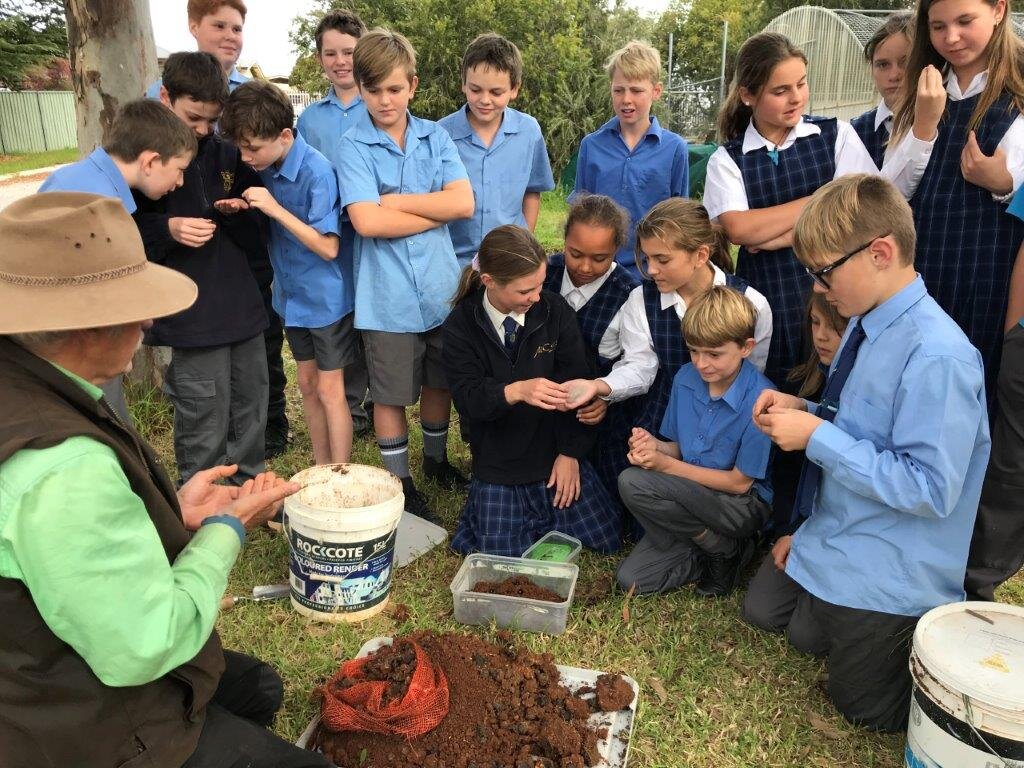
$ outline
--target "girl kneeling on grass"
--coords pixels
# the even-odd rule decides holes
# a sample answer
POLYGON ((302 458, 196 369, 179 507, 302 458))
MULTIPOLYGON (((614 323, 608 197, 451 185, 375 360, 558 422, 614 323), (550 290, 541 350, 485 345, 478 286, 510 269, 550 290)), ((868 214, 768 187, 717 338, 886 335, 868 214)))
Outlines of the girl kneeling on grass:
POLYGON ((590 375, 587 354, 574 311, 559 295, 542 290, 547 265, 544 250, 527 230, 506 224, 485 235, 473 265, 464 270, 451 312, 444 326, 444 364, 449 387, 458 411, 469 424, 473 481, 451 546, 458 551, 518 556, 546 532, 557 529, 580 539, 585 546, 603 553, 620 548, 620 513, 586 458, 593 445, 597 429, 580 422, 566 407, 567 389, 561 382, 590 375))

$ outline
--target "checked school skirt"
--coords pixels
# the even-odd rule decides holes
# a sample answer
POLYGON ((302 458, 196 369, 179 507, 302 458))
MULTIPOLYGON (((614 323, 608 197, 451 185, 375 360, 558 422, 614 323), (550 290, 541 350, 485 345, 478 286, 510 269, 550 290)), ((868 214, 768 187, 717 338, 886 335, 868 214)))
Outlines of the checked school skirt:
POLYGON ((581 492, 578 500, 565 509, 558 509, 553 506, 554 488, 548 489, 544 481, 518 485, 503 485, 473 480, 451 546, 463 555, 478 552, 496 555, 518 557, 545 533, 557 530, 577 538, 588 548, 603 553, 615 552, 621 545, 621 510, 611 497, 588 461, 580 460, 581 492))

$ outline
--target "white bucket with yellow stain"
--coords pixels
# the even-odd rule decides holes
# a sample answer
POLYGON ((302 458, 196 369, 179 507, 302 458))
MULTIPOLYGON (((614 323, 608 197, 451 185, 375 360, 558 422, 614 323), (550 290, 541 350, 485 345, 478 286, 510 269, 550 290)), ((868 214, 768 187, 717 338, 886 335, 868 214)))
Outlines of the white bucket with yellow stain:
POLYGON ((397 529, 404 509, 404 496, 400 479, 381 468, 352 464, 314 466, 291 477, 304 488, 286 500, 284 507, 284 526, 290 549, 290 601, 296 611, 316 620, 334 622, 359 622, 380 612, 388 603, 394 566, 394 548, 397 529))
POLYGON ((1024 768, 1024 608, 998 603, 966 602, 941 606, 925 614, 916 626, 910 663, 914 681, 905 755, 905 767, 914 768, 1024 768))

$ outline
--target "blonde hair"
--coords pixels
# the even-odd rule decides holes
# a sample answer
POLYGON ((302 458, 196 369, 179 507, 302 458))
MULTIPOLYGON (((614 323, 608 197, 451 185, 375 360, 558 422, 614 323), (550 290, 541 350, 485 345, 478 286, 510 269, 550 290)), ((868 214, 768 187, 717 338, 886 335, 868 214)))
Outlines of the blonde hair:
MULTIPOLYGON (((813 396, 822 387, 826 378, 821 369, 820 357, 811 344, 811 348, 805 361, 793 367, 785 377, 788 382, 801 382, 798 396, 805 398, 813 396)), ((841 338, 848 324, 848 319, 841 316, 832 304, 827 301, 824 294, 812 291, 808 299, 805 314, 804 333, 805 339, 811 340, 813 331, 812 320, 812 310, 816 310, 841 338)))
POLYGON ((640 244, 641 239, 657 239, 676 249, 692 252, 706 245, 709 250, 709 261, 728 273, 732 273, 734 269, 728 237, 720 225, 711 221, 706 208, 695 200, 675 197, 664 200, 656 204, 636 225, 635 258, 638 269, 644 274, 643 256, 640 244))
MULTIPOLYGON (((1014 31, 1012 25, 1010 0, 1006 0, 1004 17, 995 28, 985 53, 988 76, 987 83, 974 108, 967 126, 969 132, 977 129, 986 113, 1005 90, 1009 96, 1013 106, 1019 112, 1024 113, 1024 44, 1014 31)), ((916 101, 917 84, 923 69, 930 63, 945 74, 949 64, 931 44, 928 11, 939 0, 918 0, 913 31, 910 35, 912 44, 904 79, 905 84, 895 114, 890 144, 895 147, 912 127, 916 101)), ((999 0, 982 0, 992 7, 999 0)))
POLYGON ((389 77, 396 68, 401 67, 410 83, 416 74, 416 54, 412 45, 406 37, 399 33, 378 27, 360 37, 353 52, 353 74, 358 85, 362 87, 374 87, 389 77))
POLYGON ((875 174, 851 174, 832 181, 818 189, 804 208, 795 225, 793 237, 793 246, 797 256, 804 265, 812 269, 826 266, 834 257, 862 244, 867 237, 891 234, 900 252, 900 264, 907 266, 913 264, 916 241, 916 236, 911 209, 905 199, 890 182, 875 174))
POLYGON ((451 302, 453 306, 481 287, 481 274, 489 274, 500 286, 531 274, 547 263, 546 253, 534 236, 525 228, 515 225, 502 225, 491 230, 482 240, 475 260, 480 270, 471 265, 463 269, 457 291, 451 302))
POLYGON ((608 59, 605 66, 608 77, 613 78, 616 70, 625 78, 631 81, 648 80, 655 84, 661 82, 661 64, 659 51, 647 43, 639 40, 632 40, 612 54, 608 59))
POLYGON ((754 337, 757 315, 756 309, 750 300, 738 291, 723 285, 714 286, 694 300, 687 310, 682 321, 682 329, 687 345, 710 348, 719 347, 729 342, 734 342, 741 346, 754 337))
POLYGON ((782 34, 770 32, 762 32, 751 37, 741 46, 736 56, 735 69, 726 99, 719 111, 717 126, 719 141, 723 143, 742 135, 753 115, 752 108, 744 104, 740 95, 740 87, 757 96, 769 81, 777 65, 796 57, 807 64, 806 54, 782 34))

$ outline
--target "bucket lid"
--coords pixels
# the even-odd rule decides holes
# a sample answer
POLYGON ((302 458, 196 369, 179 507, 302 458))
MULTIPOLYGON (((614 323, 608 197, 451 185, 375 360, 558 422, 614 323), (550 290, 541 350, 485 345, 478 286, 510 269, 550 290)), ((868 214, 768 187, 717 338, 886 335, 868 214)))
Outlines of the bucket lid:
POLYGON ((978 602, 962 602, 937 607, 921 617, 914 632, 914 652, 927 671, 947 688, 967 695, 978 702, 1013 711, 1024 711, 1024 608, 1000 603, 978 602))

